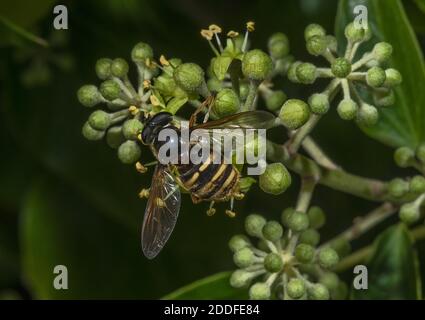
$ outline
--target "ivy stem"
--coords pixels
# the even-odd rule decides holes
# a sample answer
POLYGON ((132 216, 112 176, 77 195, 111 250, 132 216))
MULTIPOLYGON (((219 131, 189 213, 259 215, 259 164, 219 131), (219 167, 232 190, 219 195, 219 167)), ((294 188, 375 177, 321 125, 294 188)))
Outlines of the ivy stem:
POLYGON ((352 71, 355 71, 360 68, 364 65, 366 64, 373 59, 374 55, 372 53, 368 53, 359 60, 352 65, 352 71))
POLYGON ((340 169, 340 167, 333 162, 322 150, 315 142, 310 136, 307 136, 302 143, 303 148, 312 158, 315 161, 321 166, 328 169, 333 170, 340 169))
POLYGON ((288 146, 288 150, 290 154, 294 154, 297 152, 303 141, 310 133, 314 128, 320 120, 321 116, 313 114, 304 126, 303 126, 298 130, 296 132, 293 136, 289 142, 288 146))
POLYGON ((251 80, 250 79, 248 95, 244 105, 243 106, 242 111, 249 111, 253 109, 253 107, 257 93, 257 90, 259 86, 259 84, 257 81, 251 80))

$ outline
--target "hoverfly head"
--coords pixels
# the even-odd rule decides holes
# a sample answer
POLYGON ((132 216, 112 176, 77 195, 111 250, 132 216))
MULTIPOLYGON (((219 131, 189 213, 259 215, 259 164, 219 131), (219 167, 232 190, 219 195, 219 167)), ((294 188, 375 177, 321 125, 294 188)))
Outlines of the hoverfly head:
POLYGON ((146 122, 141 134, 142 142, 147 145, 152 144, 161 129, 170 124, 173 120, 173 116, 171 113, 165 112, 161 112, 156 114, 152 117, 146 119, 146 122))

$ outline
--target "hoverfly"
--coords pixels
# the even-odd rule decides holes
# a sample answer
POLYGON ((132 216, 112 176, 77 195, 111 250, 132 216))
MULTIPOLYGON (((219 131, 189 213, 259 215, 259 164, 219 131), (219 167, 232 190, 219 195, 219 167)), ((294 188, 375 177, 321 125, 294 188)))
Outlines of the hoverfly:
MULTIPOLYGON (((144 216, 141 237, 143 254, 151 260, 160 252, 171 235, 177 220, 181 203, 181 196, 180 187, 191 194, 192 202, 211 201, 209 213, 213 214, 214 210, 212 207, 214 202, 227 201, 235 199, 240 199, 244 196, 239 190, 240 173, 233 164, 217 164, 212 161, 214 155, 211 151, 208 159, 201 164, 163 164, 159 160, 154 171, 144 216)), ((267 129, 273 126, 275 118, 272 114, 264 111, 249 111, 229 116, 218 120, 206 122, 196 125, 196 116, 202 108, 206 107, 210 109, 214 101, 214 96, 210 96, 191 117, 189 124, 189 130, 200 129, 208 130, 215 129, 267 129)), ((149 146, 158 161, 158 150, 164 142, 159 142, 158 135, 163 128, 171 128, 179 132, 178 128, 173 125, 173 115, 166 112, 161 112, 146 121, 140 137, 142 142, 149 146)), ((180 140, 172 142, 180 145, 184 142, 180 140)))

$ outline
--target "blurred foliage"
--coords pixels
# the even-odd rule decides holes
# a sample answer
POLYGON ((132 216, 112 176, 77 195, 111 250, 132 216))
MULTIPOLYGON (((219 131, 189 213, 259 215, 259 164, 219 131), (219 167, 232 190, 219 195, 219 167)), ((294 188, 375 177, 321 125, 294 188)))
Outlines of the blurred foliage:
MULTIPOLYGON (((0 3, 0 145, 2 152, 0 159, 0 291, 1 297, 62 298, 160 298, 178 288, 201 278, 232 267, 231 253, 227 249, 227 240, 242 229, 243 217, 254 211, 262 212, 272 219, 278 219, 283 208, 295 202, 298 181, 283 196, 275 197, 262 193, 255 186, 246 199, 236 206, 240 216, 231 220, 221 213, 212 218, 205 216, 207 204, 193 205, 188 197, 184 197, 179 221, 167 246, 155 261, 148 261, 141 254, 139 234, 145 203, 137 198, 138 190, 149 185, 151 175, 140 176, 130 167, 123 166, 116 158, 115 152, 100 144, 92 144, 81 137, 81 127, 88 113, 77 102, 75 92, 83 84, 95 81, 94 64, 99 57, 129 57, 132 46, 140 40, 150 43, 158 56, 162 53, 206 65, 211 56, 207 43, 199 36, 199 30, 211 23, 218 23, 226 29, 242 29, 247 20, 256 20, 257 30, 251 38, 256 47, 265 48, 269 34, 278 31, 286 32, 290 40, 292 53, 301 59, 307 58, 303 35, 304 27, 311 22, 321 23, 330 33, 337 11, 337 0, 263 1, 201 1, 186 0, 160 1, 114 0, 66 1, 69 12, 69 30, 52 32, 53 1, 19 1, 0 3), (69 291, 53 290, 53 267, 59 264, 67 264, 69 273, 69 291), (25 82, 24 75, 41 60, 44 71, 36 68, 35 75, 49 73, 48 79, 25 82), (67 34, 60 45, 52 45, 55 33, 67 34), (66 67, 60 63, 61 57, 74 61, 66 67), (49 43, 48 47, 40 45, 40 38, 49 43)), ((393 163, 391 149, 363 135, 354 124, 341 123, 334 112, 322 121, 313 135, 326 152, 346 169, 354 173, 385 179, 401 174, 393 163)), ((405 135, 403 141, 413 144, 424 134, 423 117, 424 92, 421 87, 423 76, 416 71, 421 58, 404 14, 398 15, 401 8, 390 6, 383 12, 376 6, 376 25, 383 32, 380 36, 394 42, 396 66, 405 73, 406 86, 399 98, 405 104, 415 104, 416 113, 409 115, 421 131, 420 135, 405 135), (390 13, 396 14, 397 24, 384 25, 390 13), (396 42, 401 35, 406 39, 407 45, 396 42)), ((349 225, 354 217, 373 208, 374 204, 319 186, 313 202, 324 208, 331 222, 324 229, 324 241, 349 225)), ((206 289, 217 288, 225 293, 220 298, 233 296, 225 284, 227 274, 220 274, 210 280, 200 281, 167 297, 201 298, 206 289)), ((306 97, 318 87, 298 87, 285 80, 281 83, 290 98, 306 97)), ((353 244, 355 248, 368 244, 378 233, 386 228, 385 224, 353 244)), ((277 130, 269 135, 282 143, 282 132, 277 130)), ((219 298, 218 294, 211 291, 208 297, 219 298)), ((144 155, 147 159, 152 156, 146 148, 144 155)))

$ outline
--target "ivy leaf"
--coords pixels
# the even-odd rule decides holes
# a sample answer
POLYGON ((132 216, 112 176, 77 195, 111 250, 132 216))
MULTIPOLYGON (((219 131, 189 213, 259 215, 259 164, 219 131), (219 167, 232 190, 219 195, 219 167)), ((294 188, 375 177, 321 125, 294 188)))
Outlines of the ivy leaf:
POLYGON ((227 72, 233 59, 232 57, 224 56, 220 56, 215 59, 213 63, 213 71, 217 78, 221 81, 224 79, 227 72))
POLYGON ((387 300, 388 299, 421 299, 421 284, 418 261, 416 251, 413 247, 413 242, 408 230, 402 223, 391 227, 382 233, 375 241, 373 251, 367 263, 368 271, 369 286, 367 290, 352 290, 352 298, 368 300, 373 299, 387 300))
POLYGON ((167 104, 166 111, 172 113, 170 114, 174 114, 188 101, 188 97, 186 96, 179 96, 172 98, 167 104))
MULTIPOLYGON (((340 43, 344 43, 344 27, 354 19, 353 8, 358 5, 365 5, 368 9, 369 24, 374 35, 372 43, 385 40, 393 45, 394 51, 390 65, 400 71, 403 76, 403 83, 395 90, 396 98, 396 103, 388 108, 380 108, 380 121, 372 128, 362 128, 367 134, 381 142, 394 147, 407 146, 414 148, 425 140, 425 127, 422 122, 425 117, 425 91, 423 87, 425 80, 425 66, 421 50, 412 28, 408 20, 400 0, 340 0, 336 22, 336 33, 340 43)), ((371 49, 371 45, 363 45, 359 54, 371 49)))
POLYGON ((418 8, 424 13, 425 13, 425 0, 415 0, 415 2, 418 8))
POLYGON ((163 297, 163 299, 170 300, 177 300, 188 299, 186 300, 201 299, 221 300, 228 299, 248 299, 247 290, 241 289, 236 289, 231 287, 229 281, 231 272, 221 272, 196 281, 177 290, 163 297))

